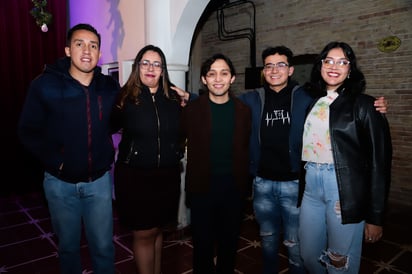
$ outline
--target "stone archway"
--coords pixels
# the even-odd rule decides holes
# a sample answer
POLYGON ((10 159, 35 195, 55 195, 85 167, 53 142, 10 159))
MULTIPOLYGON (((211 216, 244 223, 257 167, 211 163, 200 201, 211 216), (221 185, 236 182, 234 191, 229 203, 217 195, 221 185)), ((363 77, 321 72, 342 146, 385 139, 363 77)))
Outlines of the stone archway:
POLYGON ((186 88, 186 73, 189 69, 189 61, 190 49, 196 26, 203 12, 210 0, 189 0, 185 1, 179 0, 146 0, 145 4, 146 22, 146 42, 158 45, 166 54, 168 61, 168 68, 171 79, 176 85, 182 88, 186 88), (170 24, 165 24, 165 22, 170 22, 170 24))

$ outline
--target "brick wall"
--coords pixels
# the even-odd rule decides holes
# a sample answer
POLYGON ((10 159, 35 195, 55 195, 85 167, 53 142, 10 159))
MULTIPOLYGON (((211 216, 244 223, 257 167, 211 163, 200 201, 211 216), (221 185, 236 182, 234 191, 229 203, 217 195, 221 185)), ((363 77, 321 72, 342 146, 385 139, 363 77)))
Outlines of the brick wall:
MULTIPOLYGON (((341 1, 337 0, 308 1, 298 0, 283 1, 265 0, 254 1, 256 12, 256 55, 257 65, 261 66, 261 51, 268 46, 285 45, 291 48, 296 56, 307 54, 318 54, 327 43, 333 40, 345 41, 353 47, 358 58, 360 68, 364 72, 367 82, 367 93, 375 96, 384 95, 389 102, 389 111, 387 116, 390 123, 393 142, 393 153, 392 185, 389 199, 393 202, 412 205, 412 185, 411 181, 412 165, 412 42, 412 1, 408 0, 341 1), (388 36, 397 36, 401 41, 401 46, 394 52, 384 53, 378 50, 377 45, 379 40, 388 36)), ((191 55, 200 55, 202 60, 214 53, 220 52, 228 55, 233 61, 238 73, 233 90, 239 92, 244 90, 244 72, 246 67, 250 67, 250 43, 248 39, 240 39, 224 41, 219 40, 216 11, 207 18, 199 33, 201 48, 196 49, 191 55)), ((225 28, 229 31, 233 31, 251 26, 252 5, 241 5, 225 11, 225 28)), ((200 65, 193 62, 192 66, 200 65)))

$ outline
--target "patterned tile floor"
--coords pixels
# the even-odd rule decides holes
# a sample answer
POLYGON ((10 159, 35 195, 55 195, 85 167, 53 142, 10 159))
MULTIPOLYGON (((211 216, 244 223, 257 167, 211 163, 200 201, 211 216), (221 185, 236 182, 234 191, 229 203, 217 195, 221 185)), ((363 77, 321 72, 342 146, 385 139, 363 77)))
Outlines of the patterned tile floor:
MULTIPOLYGON (((58 273, 58 258, 56 250, 56 239, 52 231, 46 203, 41 192, 34 192, 29 194, 19 195, 9 195, 0 198, 0 273, 17 274, 54 274, 58 273)), ((412 231, 411 226, 412 212, 411 208, 391 205, 389 209, 387 223, 383 240, 375 244, 366 244, 364 247, 360 273, 412 273, 412 231)), ((176 232, 168 232, 165 236, 162 270, 163 274, 191 274, 192 248, 189 229, 176 232)), ((257 225, 254 219, 249 201, 249 206, 244 219, 239 245, 236 273, 255 274, 261 273, 261 251, 257 225)), ((131 248, 131 236, 129 232, 120 228, 115 218, 115 231, 114 240, 116 248, 116 273, 136 274, 134 266, 131 248)), ((91 273, 90 261, 86 242, 83 239, 82 248, 84 269, 83 274, 91 273)), ((285 249, 281 247, 280 255, 282 267, 281 273, 288 273, 285 249)))

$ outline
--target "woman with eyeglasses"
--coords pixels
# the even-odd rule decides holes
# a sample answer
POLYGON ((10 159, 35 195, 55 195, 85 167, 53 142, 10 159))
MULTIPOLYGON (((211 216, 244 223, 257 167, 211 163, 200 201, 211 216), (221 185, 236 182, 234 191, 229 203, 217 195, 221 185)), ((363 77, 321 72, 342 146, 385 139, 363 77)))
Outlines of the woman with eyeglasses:
POLYGON ((122 89, 112 114, 113 127, 122 131, 122 135, 114 171, 115 203, 120 223, 132 231, 134 256, 138 273, 143 274, 157 274, 161 273, 162 232, 164 228, 176 224, 180 191, 181 173, 180 163, 183 153, 179 148, 178 141, 178 133, 180 112, 189 94, 173 86, 169 78, 165 56, 161 49, 152 45, 147 45, 139 51, 134 61, 131 74, 122 89))
POLYGON ((390 185, 391 173, 392 146, 388 122, 384 115, 375 110, 374 103, 375 99, 371 96, 364 94, 366 83, 363 73, 358 69, 355 53, 348 44, 341 42, 330 42, 322 51, 315 62, 311 75, 311 81, 305 85, 305 89, 319 98, 313 105, 307 116, 304 127, 302 159, 304 164, 304 175, 302 179, 303 198, 301 203, 299 236, 301 252, 305 267, 311 274, 334 273, 342 273, 355 274, 359 273, 363 240, 368 243, 374 243, 382 238, 385 208, 390 185))

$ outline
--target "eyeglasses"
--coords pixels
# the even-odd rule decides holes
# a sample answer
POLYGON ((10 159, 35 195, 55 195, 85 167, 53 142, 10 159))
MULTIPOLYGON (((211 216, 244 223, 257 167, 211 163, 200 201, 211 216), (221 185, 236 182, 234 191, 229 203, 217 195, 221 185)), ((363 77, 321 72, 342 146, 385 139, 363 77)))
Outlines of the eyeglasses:
POLYGON ((163 67, 161 63, 156 61, 152 63, 151 63, 147 60, 141 60, 143 61, 139 62, 140 68, 145 70, 149 70, 150 67, 153 67, 153 69, 159 71, 160 69, 161 71, 163 67))
POLYGON ((288 66, 289 68, 289 64, 288 64, 284 62, 279 62, 277 63, 268 63, 264 65, 264 69, 270 71, 274 69, 275 68, 277 68, 279 70, 285 70, 288 66))
POLYGON ((344 67, 350 64, 350 61, 343 59, 337 60, 335 61, 334 59, 330 58, 324 58, 326 59, 322 59, 321 61, 323 65, 324 66, 329 68, 334 66, 336 64, 337 67, 344 67))

